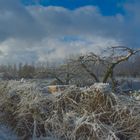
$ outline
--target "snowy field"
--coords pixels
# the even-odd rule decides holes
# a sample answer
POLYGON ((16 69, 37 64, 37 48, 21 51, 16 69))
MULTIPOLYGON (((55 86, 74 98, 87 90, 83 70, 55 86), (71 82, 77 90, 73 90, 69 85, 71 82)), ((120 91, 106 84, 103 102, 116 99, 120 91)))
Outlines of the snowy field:
POLYGON ((136 90, 140 90, 140 78, 134 78, 128 77, 130 78, 126 77, 122 77, 124 78, 117 78, 118 82, 119 81, 122 88, 122 89, 127 90, 125 89, 136 90))

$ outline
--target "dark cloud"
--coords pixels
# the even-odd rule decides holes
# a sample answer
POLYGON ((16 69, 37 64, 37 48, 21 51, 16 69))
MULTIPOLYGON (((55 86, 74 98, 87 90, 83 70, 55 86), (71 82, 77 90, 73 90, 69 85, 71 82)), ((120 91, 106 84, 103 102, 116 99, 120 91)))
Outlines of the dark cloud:
POLYGON ((26 9, 19 1, 20 0, 0 0, 0 40, 4 40, 8 38, 12 38, 27 39, 36 39, 41 37, 45 35, 46 33, 42 30, 44 29, 40 28, 40 24, 34 19, 26 9))

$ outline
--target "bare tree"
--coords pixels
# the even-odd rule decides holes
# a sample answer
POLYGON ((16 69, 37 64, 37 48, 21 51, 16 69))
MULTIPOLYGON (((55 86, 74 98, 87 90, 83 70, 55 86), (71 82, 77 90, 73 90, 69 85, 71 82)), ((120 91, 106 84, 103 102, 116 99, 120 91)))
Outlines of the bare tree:
POLYGON ((62 65, 55 67, 48 68, 48 73, 51 77, 56 79, 59 83, 63 85, 67 85, 71 83, 70 82, 75 76, 76 78, 76 73, 73 68, 74 65, 70 63, 72 62, 69 61, 65 61, 67 62, 62 65))
POLYGON ((123 62, 128 60, 132 55, 134 55, 140 51, 140 50, 136 50, 123 46, 114 46, 116 47, 111 47, 104 51, 103 52, 101 56, 94 53, 89 53, 85 55, 79 57, 77 61, 78 61, 88 74, 97 82, 101 82, 105 83, 110 79, 111 79, 113 87, 115 87, 114 70, 117 65, 123 62), (102 80, 99 79, 99 78, 93 69, 96 68, 97 64, 98 65, 101 64, 102 66, 103 71, 102 74, 102 80), (92 64, 92 70, 89 66, 89 64, 92 64))
POLYGON ((75 84, 79 86, 91 85, 92 84, 95 82, 101 82, 105 83, 111 80, 113 88, 115 87, 116 83, 116 81, 114 77, 114 71, 116 67, 117 66, 123 62, 127 61, 129 58, 139 52, 140 50, 136 50, 123 46, 116 46, 108 48, 101 53, 101 55, 91 52, 83 55, 78 55, 74 57, 67 59, 63 65, 58 65, 53 67, 47 68, 47 73, 51 78, 55 78, 58 82, 59 83, 63 85, 66 84, 75 84))

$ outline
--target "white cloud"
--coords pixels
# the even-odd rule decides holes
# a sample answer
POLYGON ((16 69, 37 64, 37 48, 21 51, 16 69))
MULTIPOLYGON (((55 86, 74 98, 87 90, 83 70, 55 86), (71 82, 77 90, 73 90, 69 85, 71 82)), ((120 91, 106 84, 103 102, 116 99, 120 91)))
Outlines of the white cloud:
POLYGON ((51 6, 47 7, 39 6, 29 6, 31 7, 27 7, 27 8, 33 17, 38 21, 39 21, 43 28, 44 29, 48 32, 49 36, 51 35, 54 36, 59 35, 57 36, 64 35, 97 35, 104 36, 106 35, 111 38, 112 34, 117 37, 116 32, 119 29, 117 28, 121 28, 123 24, 123 16, 119 15, 115 16, 105 17, 101 15, 97 7, 93 6, 88 6, 82 7, 72 11, 61 7, 57 7, 51 6), (120 19, 121 17, 121 21, 120 19))
POLYGON ((118 42, 112 39, 112 40, 107 39, 95 36, 95 37, 86 38, 73 41, 66 41, 61 39, 53 38, 44 38, 43 40, 39 41, 28 42, 21 40, 13 39, 9 39, 0 44, 0 49, 3 53, 0 57, 0 63, 11 63, 18 62, 16 63, 22 62, 26 63, 27 62, 43 62, 52 61, 57 60, 55 61, 60 61, 72 54, 81 54, 92 51, 97 52, 98 52, 105 47, 118 44, 118 42))
POLYGON ((38 62, 42 62, 50 60, 61 60, 71 54, 82 53, 89 51, 99 52, 100 49, 106 47, 114 45, 122 44, 127 45, 131 47, 131 45, 140 45, 139 39, 140 31, 139 27, 140 19, 138 12, 140 11, 137 5, 138 4, 132 5, 136 8, 134 8, 129 4, 125 5, 126 15, 117 14, 114 16, 103 16, 100 12, 99 8, 94 6, 87 6, 79 8, 75 10, 70 10, 60 7, 48 6, 50 7, 36 6, 30 6, 26 7, 20 4, 18 0, 12 0, 12 4, 10 0, 0 0, 0 49, 3 53, 0 57, 0 63, 4 63, 25 62, 31 62, 33 61, 38 62))

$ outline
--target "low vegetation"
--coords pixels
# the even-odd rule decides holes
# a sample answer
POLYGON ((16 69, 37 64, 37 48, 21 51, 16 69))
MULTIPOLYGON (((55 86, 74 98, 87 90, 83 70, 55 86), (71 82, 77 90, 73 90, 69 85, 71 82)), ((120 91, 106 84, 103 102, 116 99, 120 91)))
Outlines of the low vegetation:
MULTIPOLYGON (((131 98, 126 95, 120 94, 112 93, 111 89, 107 88, 102 89, 100 86, 96 86, 94 85, 88 88, 80 88, 73 86, 68 88, 60 94, 43 94, 38 86, 34 83, 28 82, 22 83, 18 81, 11 81, 7 82, 0 82, 0 122, 10 127, 20 140, 38 140, 36 139, 43 140, 136 140, 140 139, 140 101, 135 100, 132 96, 131 98)), ((104 85, 108 87, 110 85, 104 85)))

